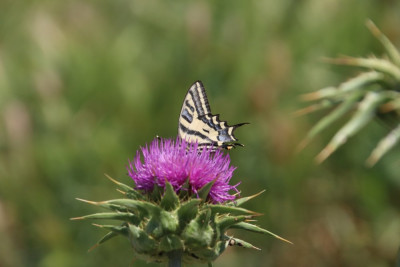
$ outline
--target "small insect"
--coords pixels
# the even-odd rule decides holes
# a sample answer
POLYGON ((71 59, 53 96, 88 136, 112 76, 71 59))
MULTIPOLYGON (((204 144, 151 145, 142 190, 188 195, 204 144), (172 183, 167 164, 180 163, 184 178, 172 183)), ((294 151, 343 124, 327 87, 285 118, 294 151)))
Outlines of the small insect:
POLYGON ((231 246, 238 246, 242 247, 243 245, 243 243, 242 243, 237 240, 233 238, 231 238, 230 240, 229 238, 228 245, 231 246))
POLYGON ((233 133, 235 129, 249 123, 242 123, 231 126, 228 125, 226 121, 221 121, 218 114, 216 115, 211 114, 211 111, 204 87, 201 81, 196 81, 189 89, 185 97, 179 117, 178 132, 179 137, 189 142, 197 142, 200 147, 211 147, 214 151, 219 147, 221 147, 229 150, 237 146, 244 146, 241 144, 235 142, 239 140, 236 139, 233 133))

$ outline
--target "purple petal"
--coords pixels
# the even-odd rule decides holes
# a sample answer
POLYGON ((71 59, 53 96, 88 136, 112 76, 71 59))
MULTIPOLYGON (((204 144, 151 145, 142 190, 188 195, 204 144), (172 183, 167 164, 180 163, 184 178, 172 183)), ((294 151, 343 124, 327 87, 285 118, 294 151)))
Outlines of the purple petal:
POLYGON ((235 199, 235 196, 228 193, 232 190, 238 192, 237 188, 238 184, 234 185, 228 185, 236 167, 230 166, 230 159, 228 154, 224 155, 220 149, 212 153, 212 148, 206 148, 198 152, 198 143, 189 143, 178 138, 174 141, 167 139, 163 139, 155 138, 149 146, 141 147, 132 161, 129 161, 128 174, 134 181, 138 190, 151 191, 155 184, 164 188, 166 179, 171 184, 177 193, 181 190, 187 190, 182 187, 188 179, 192 193, 196 194, 203 186, 212 181, 214 182, 209 194, 211 201, 215 203, 219 203, 235 199), (143 157, 143 163, 141 159, 141 153, 143 157))

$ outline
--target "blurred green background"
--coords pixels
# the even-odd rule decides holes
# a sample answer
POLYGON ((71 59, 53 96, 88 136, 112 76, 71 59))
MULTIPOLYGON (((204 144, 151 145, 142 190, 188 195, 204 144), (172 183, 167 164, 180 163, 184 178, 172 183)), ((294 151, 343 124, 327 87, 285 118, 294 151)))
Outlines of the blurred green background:
MULTIPOLYGON (((378 56, 384 50, 363 25, 368 17, 400 48, 400 2, 393 0, 337 0, 159 1, 153 0, 23 1, 1 0, 0 7, 0 266, 159 266, 134 260, 127 240, 121 237, 108 242, 91 252, 86 252, 105 232, 90 225, 89 221, 70 221, 69 218, 100 211, 95 207, 76 201, 76 197, 94 200, 103 200, 119 197, 113 184, 104 177, 104 172, 125 183, 131 183, 124 168, 139 148, 157 136, 176 138, 179 111, 187 89, 196 80, 202 80, 207 90, 212 110, 230 123, 251 122, 237 131, 236 136, 247 146, 230 152, 233 165, 238 166, 232 182, 243 182, 239 187, 244 197, 266 188, 264 194, 247 204, 247 208, 266 214, 259 218, 259 225, 293 241, 296 245, 290 245, 267 236, 246 234, 246 240, 261 248, 262 252, 230 247, 216 262, 214 266, 393 266, 400 243, 400 153, 397 147, 372 169, 365 168, 363 163, 376 144, 390 129, 376 121, 321 165, 315 165, 313 159, 337 129, 330 129, 302 152, 295 153, 296 147, 308 130, 324 113, 295 118, 292 112, 306 105, 298 100, 300 94, 338 83, 358 73, 355 69, 324 64, 320 58, 342 55, 365 56, 375 52, 378 56)), ((235 235, 243 238, 244 233, 237 231, 235 235)))

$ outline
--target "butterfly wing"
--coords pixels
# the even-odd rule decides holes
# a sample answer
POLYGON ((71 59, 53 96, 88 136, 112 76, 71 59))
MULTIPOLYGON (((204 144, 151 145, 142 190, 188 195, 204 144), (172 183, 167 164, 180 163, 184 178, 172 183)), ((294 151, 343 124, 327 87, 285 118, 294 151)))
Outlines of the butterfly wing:
POLYGON ((247 123, 238 124, 233 126, 229 126, 226 121, 222 121, 219 119, 219 115, 212 115, 204 87, 201 81, 196 81, 189 89, 184 100, 179 118, 178 135, 183 139, 189 142, 196 142, 201 146, 206 146, 221 147, 229 149, 241 144, 232 142, 237 141, 233 133, 236 128, 247 123))

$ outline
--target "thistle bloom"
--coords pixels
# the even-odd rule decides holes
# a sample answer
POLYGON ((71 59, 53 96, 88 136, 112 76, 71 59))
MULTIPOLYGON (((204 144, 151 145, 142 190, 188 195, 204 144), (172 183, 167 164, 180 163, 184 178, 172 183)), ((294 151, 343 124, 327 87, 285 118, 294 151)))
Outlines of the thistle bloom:
POLYGON ((128 166, 128 173, 135 183, 135 189, 108 177, 113 182, 117 185, 124 197, 100 202, 80 200, 109 210, 108 212, 96 213, 72 219, 101 219, 122 221, 116 225, 94 225, 110 231, 95 244, 94 248, 116 236, 123 236, 129 239, 133 253, 136 258, 151 262, 168 262, 170 266, 181 266, 181 262, 190 263, 207 263, 209 267, 229 246, 237 246, 258 249, 246 241, 228 235, 227 231, 231 229, 239 229, 252 232, 271 235, 281 240, 288 241, 268 231, 253 224, 255 218, 258 214, 239 206, 259 195, 237 198, 228 192, 232 190, 238 192, 235 185, 228 185, 235 167, 230 166, 230 158, 219 150, 215 151, 211 148, 204 148, 199 152, 197 143, 189 144, 183 140, 156 139, 149 145, 138 151, 134 159, 128 166))
POLYGON ((230 165, 230 159, 228 154, 225 156, 221 150, 214 151, 210 148, 205 148, 199 152, 197 143, 188 143, 184 140, 178 138, 174 141, 167 139, 160 139, 156 138, 150 145, 141 148, 141 153, 138 150, 134 160, 129 162, 128 171, 129 176, 133 179, 136 185, 136 189, 147 192, 151 192, 155 186, 165 188, 165 181, 169 182, 177 193, 182 190, 189 191, 186 193, 198 195, 198 191, 211 181, 213 183, 208 196, 210 201, 214 203, 220 203, 235 199, 234 195, 228 194, 231 190, 238 192, 236 188, 238 184, 229 186, 229 182, 236 168, 230 165), (143 155, 143 163, 141 160, 141 154, 143 155))

